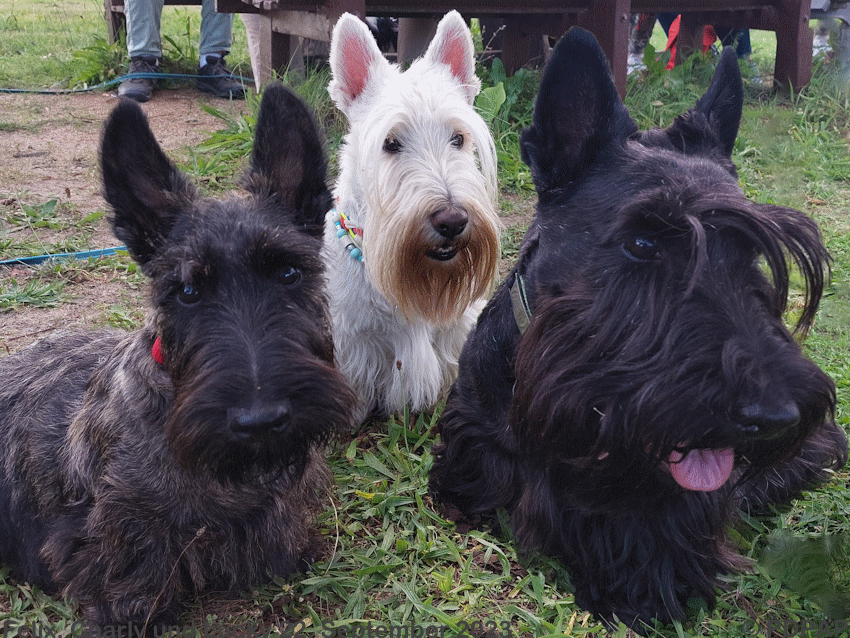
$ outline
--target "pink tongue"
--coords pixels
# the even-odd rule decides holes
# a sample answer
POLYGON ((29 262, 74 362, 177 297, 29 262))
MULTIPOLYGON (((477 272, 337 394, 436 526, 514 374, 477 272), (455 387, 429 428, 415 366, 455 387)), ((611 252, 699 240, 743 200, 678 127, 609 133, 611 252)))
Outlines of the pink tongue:
POLYGON ((683 457, 679 452, 673 451, 669 458, 669 467, 671 475, 678 484, 686 490, 699 491, 713 491, 719 489, 730 477, 734 464, 734 449, 729 448, 725 449, 693 449, 683 457))

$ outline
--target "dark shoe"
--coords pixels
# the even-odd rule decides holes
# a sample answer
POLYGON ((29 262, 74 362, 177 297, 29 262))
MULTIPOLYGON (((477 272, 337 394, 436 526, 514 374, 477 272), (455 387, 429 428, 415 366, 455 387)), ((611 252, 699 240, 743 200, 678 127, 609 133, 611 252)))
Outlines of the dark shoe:
MULTIPOLYGON (((147 102, 151 97, 156 84, 156 79, 145 77, 138 77, 136 78, 129 78, 121 82, 118 89, 118 96, 130 98, 138 102, 147 102)), ((139 56, 131 58, 128 75, 137 74, 159 74, 159 69, 158 58, 151 56, 139 56)))
POLYGON ((221 98, 240 99, 244 98, 244 87, 241 82, 231 76, 231 71, 227 69, 223 57, 206 56, 209 62, 198 70, 197 86, 199 90, 210 93, 221 98))

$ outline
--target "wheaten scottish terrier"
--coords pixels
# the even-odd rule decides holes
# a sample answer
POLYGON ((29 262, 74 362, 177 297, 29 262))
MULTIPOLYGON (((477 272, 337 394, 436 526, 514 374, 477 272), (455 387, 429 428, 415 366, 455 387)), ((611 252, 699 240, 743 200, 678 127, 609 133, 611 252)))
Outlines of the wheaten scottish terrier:
POLYGON ((324 254, 326 260, 337 364, 359 396, 356 424, 371 414, 384 415, 409 407, 415 411, 432 407, 455 378, 459 351, 492 287, 500 254, 500 222, 494 206, 496 191, 496 153, 489 130, 472 105, 481 85, 476 76, 472 34, 459 14, 454 10, 443 18, 425 54, 405 71, 384 59, 366 25, 351 15, 342 15, 333 32, 330 60, 333 75, 328 92, 351 124, 340 155, 340 174, 335 193, 335 208, 327 215, 324 254))

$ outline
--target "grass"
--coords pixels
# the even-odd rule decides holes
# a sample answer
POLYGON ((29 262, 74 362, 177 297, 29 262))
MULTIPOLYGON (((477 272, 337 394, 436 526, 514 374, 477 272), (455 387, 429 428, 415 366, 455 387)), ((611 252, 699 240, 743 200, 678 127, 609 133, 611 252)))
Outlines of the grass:
MULTIPOLYGON (((223 594, 191 601, 181 621, 186 636, 236 635, 236 628, 256 628, 250 635, 356 635, 370 628, 417 625, 441 636, 484 635, 488 629, 512 636, 630 636, 624 626, 610 633, 573 602, 568 573, 556 562, 544 556, 518 556, 510 540, 487 529, 463 531, 446 521, 426 491, 435 414, 401 416, 356 434, 332 448, 329 459, 335 478, 328 507, 317 520, 326 547, 322 557, 304 577, 264 583, 239 597, 223 594)), ((755 200, 792 206, 810 213, 820 224, 833 259, 833 279, 804 348, 835 381, 838 389, 837 421, 850 430, 850 159, 847 139, 850 118, 845 95, 833 91, 828 66, 819 65, 811 86, 789 98, 771 95, 759 86, 749 84, 743 122, 734 152, 744 191, 755 200)), ((667 638, 768 636, 771 629, 794 635, 845 636, 823 612, 837 593, 850 591, 850 488, 846 469, 827 487, 798 501, 789 511, 743 522, 733 533, 744 554, 758 561, 754 572, 729 577, 712 612, 694 599, 687 622, 644 629, 647 635, 667 638), (817 630, 795 631, 801 622, 817 630)), ((91 84, 120 74, 126 61, 120 48, 105 44, 101 2, 0 2, 0 86, 26 88, 91 84)), ((485 89, 478 103, 496 138, 506 220, 505 259, 514 260, 528 219, 514 212, 532 208, 534 200, 528 169, 519 161, 518 134, 528 122, 539 73, 527 72, 508 78, 497 65, 480 71, 485 89)), ((84 218, 60 204, 24 193, 0 210, 0 254, 18 255, 86 248, 87 235, 102 221, 102 212, 84 218)), ((23 276, 0 278, 0 320, 23 307, 70 304, 81 282, 120 280, 136 291, 144 279, 126 255, 94 261, 49 263, 23 276)), ((653 67, 643 76, 630 77, 627 104, 640 126, 666 125, 705 91, 712 69, 710 62, 697 57, 669 73, 653 67)), ((199 177, 211 194, 234 186, 249 152, 258 103, 250 96, 248 114, 234 117, 212 108, 223 128, 190 152, 185 169, 199 177)), ((26 635, 26 627, 48 629, 56 635, 81 635, 73 602, 47 596, 0 569, 0 622, 9 636, 26 635)), ((166 7, 164 18, 167 48, 177 67, 192 65, 198 20, 195 8, 166 7)), ((314 108, 327 135, 332 167, 345 124, 326 96, 327 74, 320 71, 295 87, 314 108)), ((142 316, 132 296, 103 308, 103 322, 123 329, 138 326, 142 316)), ((769 35, 754 33, 754 60, 765 75, 771 70, 773 45, 769 35)), ((230 58, 247 65, 247 54, 238 48, 230 58)), ((236 42, 240 46, 241 22, 236 19, 236 42)), ((652 44, 661 49, 657 28, 652 44)))
POLYGON ((63 295, 64 281, 49 281, 45 282, 31 281, 21 284, 12 277, 8 282, 4 282, 4 287, 0 292, 0 312, 11 312, 25 305, 40 308, 47 308, 54 307, 63 301, 63 295))
POLYGON ((99 211, 86 215, 81 214, 73 208, 71 204, 53 199, 42 201, 27 194, 23 194, 19 197, 6 199, 4 208, 0 208, 0 259, 35 255, 63 253, 84 250, 89 247, 92 234, 105 215, 105 211, 99 211))

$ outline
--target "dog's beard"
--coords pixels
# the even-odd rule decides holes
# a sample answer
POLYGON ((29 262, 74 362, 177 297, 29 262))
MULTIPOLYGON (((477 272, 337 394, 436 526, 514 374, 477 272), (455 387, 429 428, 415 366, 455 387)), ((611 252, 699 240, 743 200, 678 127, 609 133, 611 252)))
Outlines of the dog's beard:
POLYGON ((457 320, 471 303, 489 294, 499 258, 499 244, 498 233, 494 225, 471 217, 468 235, 459 239, 452 249, 458 250, 450 259, 440 260, 428 254, 443 247, 442 241, 431 239, 432 234, 420 226, 406 231, 389 230, 371 243, 368 250, 367 268, 373 281, 382 294, 395 304, 406 319, 423 318, 433 323, 444 324, 457 320))
MULTIPOLYGON (((193 358, 175 375, 173 404, 165 425, 165 432, 176 461, 187 471, 208 471, 221 478, 244 480, 265 475, 284 475, 295 481, 303 472, 311 447, 324 444, 349 422, 354 397, 335 368, 323 357, 324 353, 290 348, 281 353, 265 342, 266 356, 276 364, 268 365, 260 371, 262 390, 258 386, 257 378, 242 349, 233 349, 193 358), (286 403, 288 417, 279 424, 258 425, 255 431, 234 428, 233 413, 237 408, 262 410, 286 403), (335 389, 328 396, 327 388, 335 389)), ((201 348, 195 354, 210 353, 201 348)))
POLYGON ((500 253, 500 223, 482 188, 476 197, 447 199, 443 195, 425 199, 409 195, 411 189, 399 188, 397 196, 380 203, 380 208, 373 208, 370 223, 364 230, 364 249, 366 267, 373 284, 407 319, 422 318, 435 324, 447 324, 458 319, 470 304, 490 293, 497 270, 500 253), (461 207, 468 216, 467 227, 459 236, 448 240, 431 228, 430 215, 449 205, 461 207))

